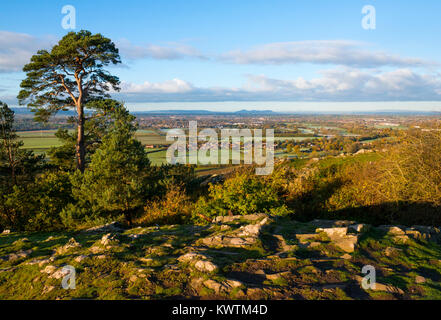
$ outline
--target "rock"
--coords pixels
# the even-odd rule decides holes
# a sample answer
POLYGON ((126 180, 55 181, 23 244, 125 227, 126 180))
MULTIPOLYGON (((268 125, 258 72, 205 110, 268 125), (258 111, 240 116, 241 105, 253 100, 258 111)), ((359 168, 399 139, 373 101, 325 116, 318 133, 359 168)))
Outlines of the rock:
POLYGON ((334 246, 335 245, 344 251, 348 253, 350 253, 354 252, 355 248, 356 243, 357 245, 358 240, 358 236, 354 235, 355 236, 347 235, 346 237, 333 241, 334 246))
POLYGON ((348 231, 353 232, 360 233, 365 232, 369 230, 370 226, 366 224, 353 224, 348 227, 348 231))
POLYGON ((266 279, 273 281, 288 275, 292 273, 289 272, 279 272, 281 273, 270 274, 266 274, 266 279))
POLYGON ((441 240, 441 235, 440 228, 427 226, 420 226, 416 225, 406 231, 406 235, 410 235, 414 238, 421 239, 438 242, 441 240))
POLYGON ((13 242, 13 245, 21 244, 30 242, 31 241, 27 238, 23 238, 19 239, 13 242))
POLYGON ((246 295, 252 299, 264 299, 267 295, 265 291, 261 288, 248 288, 246 291, 246 295))
POLYGON ((318 235, 315 233, 311 234, 296 234, 295 236, 299 241, 301 243, 307 243, 307 240, 314 239, 316 239, 318 235))
POLYGON ((55 286, 48 286, 46 285, 43 289, 42 295, 43 294, 45 294, 50 292, 55 289, 55 286))
POLYGON ((250 224, 252 225, 247 225, 240 228, 239 231, 239 236, 255 236, 259 235, 261 227, 261 225, 257 224, 250 224))
POLYGON ((139 258, 138 260, 144 263, 149 264, 153 262, 154 260, 151 258, 147 258, 141 257, 143 258, 139 258))
POLYGON ((404 292, 402 289, 395 287, 391 285, 386 285, 379 283, 375 283, 375 288, 372 289, 375 291, 382 291, 397 294, 404 294, 404 292))
POLYGON ((193 264, 196 269, 202 272, 213 272, 217 270, 219 268, 213 262, 209 261, 209 257, 203 254, 192 252, 190 252, 180 256, 177 260, 180 262, 193 264))
POLYGON ((424 226, 416 225, 411 228, 418 230, 422 233, 433 234, 438 234, 440 233, 440 229, 436 227, 430 226, 424 226))
POLYGON ((204 286, 212 290, 217 294, 224 293, 228 293, 232 291, 235 288, 241 287, 243 285, 240 281, 228 279, 224 281, 221 283, 215 281, 211 279, 203 281, 204 286))
POLYGON ((83 231, 84 232, 90 232, 101 233, 107 232, 105 233, 112 232, 118 233, 123 231, 125 231, 124 230, 118 222, 112 222, 107 224, 106 224, 90 228, 83 231))
POLYGON ((322 286, 321 286, 317 289, 325 291, 331 291, 336 289, 340 289, 344 290, 349 285, 345 284, 327 284, 322 286))
POLYGON ((7 261, 14 261, 19 259, 28 257, 33 251, 30 249, 26 250, 22 250, 18 252, 14 253, 1 257, 0 256, 0 260, 7 261))
POLYGON ((63 268, 59 268, 58 270, 53 273, 48 277, 56 279, 60 279, 67 275, 70 271, 65 269, 64 271, 63 268))
POLYGON ((11 233, 11 230, 10 229, 6 229, 1 232, 3 233, 1 234, 6 235, 11 233))
POLYGON ((103 254, 104 255, 99 255, 95 257, 98 259, 105 259, 107 256, 103 254))
POLYGON ((81 255, 77 256, 74 260, 74 261, 79 263, 80 262, 89 257, 86 255, 81 255))
POLYGON ((336 238, 340 238, 346 236, 348 229, 347 227, 335 227, 331 228, 320 228, 316 229, 316 231, 317 233, 322 232, 326 233, 327 235, 331 240, 336 238))
POLYGON ((212 262, 211 261, 199 260, 194 265, 197 270, 203 272, 209 272, 209 273, 217 271, 218 269, 217 265, 216 265, 212 262))
POLYGON ((132 239, 137 239, 142 237, 146 235, 144 234, 129 234, 128 237, 132 239))
POLYGON ((235 237, 234 235, 230 236, 216 235, 214 236, 201 239, 202 244, 209 246, 233 247, 239 247, 241 248, 256 244, 257 238, 258 237, 249 237, 245 238, 235 237))
POLYGON ((177 258, 179 259, 176 259, 180 262, 191 262, 193 261, 207 259, 208 257, 204 255, 197 253, 193 252, 189 252, 177 258))
POLYGON ((222 288, 222 284, 219 283, 213 280, 210 279, 203 282, 204 286, 212 290, 217 294, 219 294, 220 293, 222 288))
POLYGON ((224 281, 223 284, 225 286, 233 289, 236 288, 243 286, 243 283, 239 281, 230 279, 228 279, 224 281))
POLYGON ((190 282, 190 285, 194 290, 198 291, 201 287, 204 281, 204 279, 202 278, 192 278, 190 282))
POLYGON ((227 223, 239 220, 242 220, 255 221, 261 218, 267 217, 267 215, 262 213, 262 214, 239 215, 227 216, 220 216, 216 217, 213 219, 213 223, 227 223))
POLYGON ((414 239, 419 240, 419 239, 423 239, 423 235, 419 231, 412 228, 407 228, 405 231, 405 235, 409 236, 414 239))
POLYGON ((228 238, 223 238, 225 239, 224 243, 230 246, 237 247, 241 247, 247 244, 247 240, 243 239, 244 238, 230 237, 226 237, 228 238))
POLYGON ((42 270, 39 272, 50 274, 54 273, 56 271, 56 267, 52 265, 49 265, 47 266, 42 270))
POLYGON ((347 260, 353 259, 352 258, 352 256, 350 254, 346 253, 344 254, 339 258, 341 258, 347 260))
POLYGON ((220 230, 223 231, 228 231, 232 229, 230 226, 226 225, 221 225, 220 230))
MULTIPOLYGON (((399 288, 395 287, 391 285, 387 285, 380 283, 376 282, 374 287, 369 290, 378 291, 382 291, 392 293, 404 294, 404 291, 399 288)), ((363 280, 363 277, 357 275, 356 277, 355 275, 355 280, 357 280, 360 285, 360 287, 363 280)))
MULTIPOLYGON (((396 294, 404 294, 404 292, 402 289, 395 287, 391 285, 387 285, 376 282, 374 287, 369 290, 377 291, 381 291, 396 294)), ((356 277, 355 275, 355 279, 359 282, 360 285, 360 287, 363 280, 363 277, 357 275, 356 277)))
POLYGON ((249 246, 254 245, 257 240, 261 230, 264 225, 269 223, 270 219, 265 215, 263 220, 255 224, 251 224, 240 227, 237 231, 227 235, 221 235, 219 234, 205 238, 201 239, 200 242, 207 246, 237 247, 243 248, 249 246))
POLYGON ((34 259, 28 262, 26 262, 26 265, 33 265, 38 264, 40 267, 44 265, 54 261, 55 260, 54 257, 50 257, 52 258, 44 259, 34 259))
MULTIPOLYGON (((316 232, 323 232, 327 235, 334 245, 346 252, 349 253, 353 252, 355 249, 355 245, 358 241, 358 235, 347 235, 348 227, 334 227, 332 228, 320 228, 316 229, 316 232)), ((345 221, 345 223, 349 223, 349 221, 345 221)))
POLYGON ((280 248, 282 252, 287 252, 292 250, 295 249, 296 246, 294 245, 288 245, 285 240, 285 238, 281 235, 274 234, 273 236, 277 239, 279 244, 279 248, 280 248))
POLYGON ((389 235, 404 235, 405 233, 400 227, 396 226, 384 225, 382 225, 377 228, 385 232, 389 235))
POLYGON ((60 247, 55 250, 55 254, 63 254, 70 250, 71 249, 77 248, 81 247, 81 243, 80 245, 74 238, 71 238, 64 246, 60 247))
POLYGON ((422 276, 416 276, 415 278, 415 282, 418 284, 425 283, 426 281, 426 279, 422 276))
POLYGON ((408 242, 409 238, 407 235, 397 235, 393 237, 393 241, 396 243, 400 244, 404 244, 408 242))
POLYGON ((102 237, 100 241, 102 245, 106 246, 112 244, 119 243, 119 241, 116 237, 116 236, 111 233, 108 233, 102 237))
POLYGON ((313 248, 317 247, 321 245, 321 243, 319 242, 313 241, 315 242, 309 242, 301 243, 300 242, 299 247, 305 249, 313 248))
POLYGON ((130 282, 136 282, 138 279, 139 278, 135 275, 132 275, 129 279, 130 282))
POLYGON ((98 246, 93 246, 89 248, 89 251, 94 254, 100 253, 100 252, 104 251, 104 249, 98 246))

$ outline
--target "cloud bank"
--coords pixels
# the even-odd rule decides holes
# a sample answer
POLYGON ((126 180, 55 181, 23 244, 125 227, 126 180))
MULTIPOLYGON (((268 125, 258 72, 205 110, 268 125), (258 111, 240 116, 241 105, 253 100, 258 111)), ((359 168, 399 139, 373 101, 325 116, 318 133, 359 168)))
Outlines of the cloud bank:
POLYGON ((22 33, 18 33, 0 30, 0 72, 4 73, 21 71, 24 65, 29 62, 31 56, 37 53, 38 50, 50 48, 56 42, 54 38, 50 37, 43 38, 37 37, 22 33))
POLYGON ((336 40, 325 41, 323 40, 310 40, 312 41, 284 42, 266 44, 247 51, 238 50, 236 51, 231 51, 221 55, 220 59, 226 62, 240 64, 296 64, 301 63, 324 64, 332 64, 366 68, 385 66, 425 66, 434 64, 435 63, 415 58, 406 58, 379 51, 371 51, 366 44, 354 41, 336 40))
POLYGON ((195 48, 191 46, 185 44, 179 43, 171 43, 167 45, 160 45, 150 44, 140 45, 136 45, 125 39, 121 39, 123 40, 116 41, 116 45, 119 49, 122 56, 130 60, 146 59, 171 60, 175 60, 187 58, 206 59, 208 58, 201 53, 195 48))
POLYGON ((146 82, 142 84, 123 83, 121 92, 113 94, 118 98, 130 102, 164 102, 187 101, 197 102, 202 101, 436 101, 441 99, 441 75, 436 73, 427 73, 421 74, 406 68, 399 69, 392 71, 371 73, 358 69, 346 67, 324 70, 319 77, 308 80, 301 77, 291 80, 269 78, 264 75, 248 75, 248 81, 240 87, 235 88, 215 87, 198 87, 184 80, 176 79, 160 83, 146 82))

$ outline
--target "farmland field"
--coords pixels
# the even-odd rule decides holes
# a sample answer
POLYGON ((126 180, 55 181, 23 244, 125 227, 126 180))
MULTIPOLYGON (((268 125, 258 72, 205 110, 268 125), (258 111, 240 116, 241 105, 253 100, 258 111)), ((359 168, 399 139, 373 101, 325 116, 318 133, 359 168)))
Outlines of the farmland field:
MULTIPOLYGON (((52 147, 56 147, 61 146, 61 142, 55 135, 56 130, 39 130, 37 131, 23 131, 17 132, 18 136, 24 142, 23 148, 33 150, 37 154, 46 153, 52 147)), ((160 135, 152 130, 139 130, 136 134, 136 138, 141 141, 144 145, 155 144, 169 144, 172 142, 167 142, 164 136, 160 135)))
MULTIPOLYGON (((37 131, 23 131, 17 132, 21 140, 23 140, 24 144, 23 148, 32 150, 37 154, 47 153, 51 147, 57 147, 62 145, 61 141, 55 137, 56 130, 41 130, 37 131)), ((173 142, 166 141, 166 137, 157 133, 153 130, 138 130, 135 137, 144 145, 169 145, 173 142)), ((166 149, 148 149, 148 156, 153 165, 160 165, 166 163, 166 149)), ((285 140, 300 141, 311 139, 318 139, 315 137, 275 137, 275 141, 285 140)), ((277 157, 280 157, 284 155, 278 154, 277 157)))

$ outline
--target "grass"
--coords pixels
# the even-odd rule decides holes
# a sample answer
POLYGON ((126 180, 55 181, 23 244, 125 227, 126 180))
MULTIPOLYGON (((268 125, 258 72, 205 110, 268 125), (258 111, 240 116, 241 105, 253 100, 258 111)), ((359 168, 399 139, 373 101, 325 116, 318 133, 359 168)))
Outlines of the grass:
MULTIPOLYGON (((272 233, 281 234, 287 242, 296 243, 294 233, 313 232, 313 226, 284 218, 280 218, 269 225, 261 238, 252 246, 245 248, 206 248, 202 251, 219 266, 219 272, 212 274, 201 273, 188 263, 178 263, 177 258, 190 250, 203 249, 199 243, 199 238, 219 234, 228 234, 232 231, 221 231, 221 225, 173 225, 157 227, 142 227, 127 230, 120 234, 106 248, 101 242, 102 235, 80 232, 58 232, 12 233, 8 235, 0 235, 0 257, 23 250, 31 249, 32 253, 27 257, 12 261, 0 260, 0 299, 166 299, 199 297, 214 298, 240 298, 250 288, 257 288, 253 297, 280 299, 300 298, 305 299, 441 299, 441 246, 435 243, 410 239, 406 244, 396 243, 392 237, 383 233, 377 229, 373 229, 362 236, 351 260, 340 259, 327 239, 322 239, 320 247, 306 249, 295 246, 286 258, 274 256, 274 249, 267 245, 272 233), (402 295, 360 289, 354 291, 353 275, 361 275, 361 268, 368 263, 376 268, 378 282, 400 288, 406 293, 402 295), (76 269, 76 290, 61 289, 61 279, 56 279, 41 271, 51 264, 58 269, 65 265, 73 265, 76 269), (217 293, 203 286, 196 290, 190 283, 197 278, 214 280, 220 283, 228 279, 239 280, 244 284, 231 292, 217 293), (54 256, 54 261, 42 265, 31 262, 50 258, 54 251, 67 243, 72 237, 82 245, 54 256), (255 273, 261 269, 267 274, 284 273, 270 280, 255 273), (397 254, 387 256, 384 252, 389 246, 400 250, 397 254), (423 283, 415 283, 416 276, 422 276, 427 280, 423 283), (348 291, 338 285, 352 283, 352 288, 348 291), (88 256, 80 262, 74 259, 81 255, 88 256), (266 288, 260 294, 254 295, 259 288, 266 288), (101 249, 94 253, 92 247, 101 249), (136 240, 132 235, 140 235, 136 240)), ((228 225, 234 230, 247 223, 243 219, 228 225)))

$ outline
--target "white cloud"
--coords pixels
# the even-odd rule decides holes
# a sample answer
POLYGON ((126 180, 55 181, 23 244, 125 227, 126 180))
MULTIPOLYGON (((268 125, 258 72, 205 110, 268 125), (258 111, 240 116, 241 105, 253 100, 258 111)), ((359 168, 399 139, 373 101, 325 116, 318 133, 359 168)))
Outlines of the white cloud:
POLYGON ((308 80, 301 77, 293 80, 285 80, 270 78, 263 75, 248 75, 248 82, 241 87, 232 88, 212 87, 204 88, 194 86, 187 82, 179 79, 158 83, 146 82, 142 84, 124 83, 121 92, 115 96, 129 102, 189 101, 322 101, 441 101, 441 76, 437 74, 420 74, 406 68, 383 72, 376 71, 370 73, 363 70, 346 67, 322 71, 322 76, 308 80))
POLYGON ((5 31, 0 31, 0 72, 4 73, 21 71, 24 65, 29 62, 31 56, 37 53, 38 50, 50 48, 56 41, 50 37, 41 38, 32 36, 28 34, 5 31))
POLYGON ((125 39, 121 39, 123 40, 116 41, 116 45, 120 50, 121 55, 131 60, 147 58, 157 59, 164 60, 174 60, 186 58, 206 59, 207 58, 196 49, 188 45, 180 43, 171 43, 167 46, 162 46, 153 44, 137 45, 133 44, 129 41, 125 39))
POLYGON ((137 84, 124 82, 121 85, 121 92, 129 94, 144 93, 166 93, 164 94, 173 93, 183 93, 190 92, 194 89, 192 85, 185 81, 178 79, 174 79, 168 81, 156 83, 149 82, 147 81, 141 84, 137 84))
POLYGON ((372 51, 367 49, 367 45, 361 42, 340 40, 313 40, 309 41, 287 42, 272 43, 266 44, 247 51, 238 50, 228 52, 222 55, 220 59, 227 62, 241 64, 295 64, 299 63, 330 64, 342 65, 356 67, 402 66, 416 66, 433 65, 434 63, 415 58, 406 58, 379 51, 372 51))
POLYGON ((307 80, 300 78, 293 80, 284 80, 274 79, 263 76, 249 76, 248 91, 272 94, 281 98, 304 100, 314 100, 321 101, 325 100, 334 101, 385 101, 406 100, 410 101, 414 100, 418 101, 425 100, 441 100, 441 78, 439 74, 420 74, 407 68, 390 71, 370 73, 359 69, 347 68, 339 68, 322 71, 322 77, 307 80))

